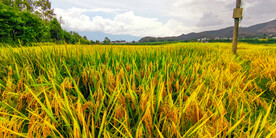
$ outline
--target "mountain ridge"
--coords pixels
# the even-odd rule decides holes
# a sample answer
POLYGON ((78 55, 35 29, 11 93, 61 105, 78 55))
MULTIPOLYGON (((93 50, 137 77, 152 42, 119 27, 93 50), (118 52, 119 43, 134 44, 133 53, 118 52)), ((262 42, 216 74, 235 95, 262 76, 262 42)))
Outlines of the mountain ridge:
MULTIPOLYGON (((196 33, 195 32, 187 34, 183 34, 179 36, 163 37, 149 37, 151 36, 144 37, 139 40, 139 42, 153 42, 172 41, 185 41, 189 40, 208 39, 231 39, 233 35, 233 26, 229 27, 227 27, 222 29, 207 31, 196 33)), ((267 22, 254 25, 247 27, 240 27, 239 34, 239 38, 252 38, 268 36, 275 37, 276 35, 276 19, 275 18, 274 20, 267 22)))

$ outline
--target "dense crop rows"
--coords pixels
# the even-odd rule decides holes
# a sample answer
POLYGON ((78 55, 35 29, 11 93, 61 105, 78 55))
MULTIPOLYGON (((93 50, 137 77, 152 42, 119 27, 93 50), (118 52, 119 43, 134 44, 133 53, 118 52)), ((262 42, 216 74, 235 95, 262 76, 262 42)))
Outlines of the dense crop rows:
POLYGON ((276 136, 276 105, 274 99, 276 95, 276 47, 272 45, 268 46, 241 44, 239 47, 237 56, 231 54, 231 44, 222 44, 181 43, 168 45, 152 46, 68 46, 21 48, 12 49, 8 48, 0 48, 0 137, 17 135, 23 137, 44 137, 48 136, 55 137, 147 137, 215 137, 235 136, 239 137, 254 136, 260 137, 267 136, 276 136))

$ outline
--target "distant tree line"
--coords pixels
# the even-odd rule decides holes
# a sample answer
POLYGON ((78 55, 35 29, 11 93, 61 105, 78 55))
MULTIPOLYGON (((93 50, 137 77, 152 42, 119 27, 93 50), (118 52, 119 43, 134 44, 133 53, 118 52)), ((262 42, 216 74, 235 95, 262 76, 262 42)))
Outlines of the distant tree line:
MULTIPOLYGON (((250 39, 244 39, 242 38, 237 41, 246 43, 255 44, 276 44, 276 40, 275 38, 263 39, 256 39, 250 38, 252 39, 248 38, 250 39)), ((222 39, 220 40, 210 39, 212 40, 208 40, 208 42, 219 42, 232 43, 232 40, 230 39, 224 39, 226 40, 222 39)))
POLYGON ((238 41, 242 42, 254 44, 276 44, 276 39, 274 38, 270 38, 272 39, 241 39, 238 41))
POLYGON ((55 17, 54 11, 51 7, 51 2, 48 0, 0 0, 0 43, 7 43, 13 45, 31 45, 34 43, 47 42, 51 42, 59 44, 67 43, 70 44, 94 44, 95 42, 87 40, 86 36, 82 37, 77 33, 72 31, 68 32, 62 29, 60 23, 55 17))
MULTIPOLYGON (((174 41, 170 40, 165 40, 154 38, 147 38, 147 40, 145 39, 142 40, 144 41, 139 41, 139 43, 135 43, 129 44, 128 42, 127 45, 152 45, 166 44, 182 42, 205 42, 214 43, 218 42, 227 43, 232 43, 232 40, 230 39, 207 39, 203 41, 201 39, 201 41, 196 39, 186 40, 181 40, 183 41, 178 40, 174 41)), ((276 44, 276 39, 274 38, 263 38, 259 39, 255 38, 241 38, 237 41, 241 42, 253 44, 276 44)), ((120 45, 126 45, 126 44, 117 44, 120 45)))

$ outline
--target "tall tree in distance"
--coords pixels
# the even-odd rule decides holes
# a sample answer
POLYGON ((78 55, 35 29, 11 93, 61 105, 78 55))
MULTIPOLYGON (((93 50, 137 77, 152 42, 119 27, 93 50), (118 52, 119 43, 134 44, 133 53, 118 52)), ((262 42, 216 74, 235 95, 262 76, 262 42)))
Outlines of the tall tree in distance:
POLYGON ((89 41, 86 36, 82 37, 76 32, 70 32, 70 33, 65 30, 61 29, 61 24, 65 24, 61 17, 55 18, 54 10, 51 7, 51 2, 48 0, 0 0, 0 43, 6 43, 11 44, 15 46, 19 44, 22 45, 31 45, 38 42, 54 42, 62 44, 63 42, 73 44, 89 44, 93 43, 89 41))
POLYGON ((83 39, 88 40, 86 36, 83 36, 83 39))
POLYGON ((17 8, 10 6, 5 5, 1 3, 0 4, 0 22, 1 20, 0 29, 0 42, 8 43, 12 43, 16 44, 18 41, 23 42, 23 46, 33 42, 40 42, 41 39, 45 30, 45 27, 43 23, 41 18, 31 13, 26 11, 22 12, 17 8))
POLYGON ((54 9, 51 9, 51 2, 48 0, 37 0, 35 3, 35 14, 39 15, 42 19, 47 21, 48 22, 52 20, 52 18, 53 20, 55 16, 54 9))
POLYGON ((28 11, 33 12, 33 5, 34 7, 33 2, 34 4, 33 0, 0 0, 2 3, 8 6, 9 6, 19 9, 21 11, 28 11))
POLYGON ((2 4, 9 6, 13 6, 14 3, 13 0, 0 0, 0 3, 4 3, 2 4))
POLYGON ((62 34, 63 30, 62 30, 61 26, 56 18, 54 18, 54 19, 50 21, 49 28, 51 39, 57 40, 55 41, 58 42, 62 39, 63 34, 62 36, 62 34))
POLYGON ((51 8, 51 2, 48 0, 0 0, 0 2, 8 6, 10 6, 19 9, 21 11, 26 11, 34 13, 44 20, 48 22, 52 20, 55 16, 54 9, 51 8))
POLYGON ((33 5, 34 7, 33 2, 32 0, 15 0, 16 7, 20 8, 21 11, 28 11, 33 12, 33 5))
POLYGON ((107 37, 105 37, 103 43, 106 44, 110 44, 111 42, 109 38, 107 37))

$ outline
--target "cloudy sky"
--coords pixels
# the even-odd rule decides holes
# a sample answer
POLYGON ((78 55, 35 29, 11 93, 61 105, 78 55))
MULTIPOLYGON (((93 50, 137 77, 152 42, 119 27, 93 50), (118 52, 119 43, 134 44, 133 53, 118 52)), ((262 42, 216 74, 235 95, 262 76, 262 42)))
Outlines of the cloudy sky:
MULTIPOLYGON (((130 35, 139 37, 148 36, 176 36, 193 32, 225 28, 233 25, 232 13, 235 6, 235 0, 52 0, 52 5, 58 17, 62 16, 63 23, 62 26, 65 29, 80 32, 101 32, 106 34, 119 35, 130 35)), ((241 26, 248 26, 276 19, 276 0, 243 0, 244 16, 241 26)))

